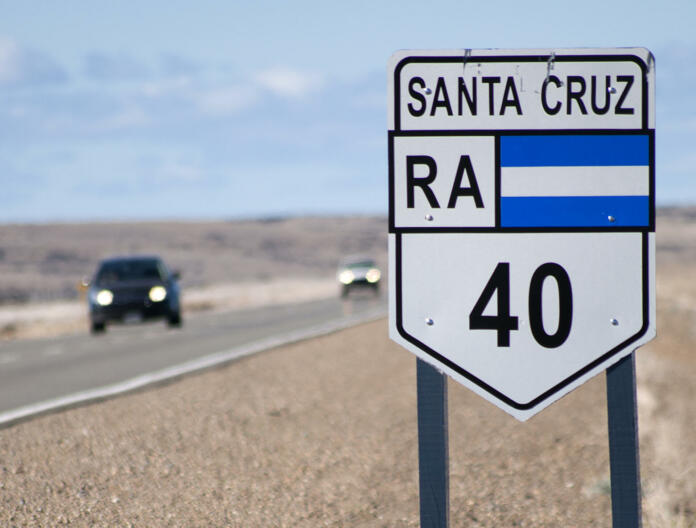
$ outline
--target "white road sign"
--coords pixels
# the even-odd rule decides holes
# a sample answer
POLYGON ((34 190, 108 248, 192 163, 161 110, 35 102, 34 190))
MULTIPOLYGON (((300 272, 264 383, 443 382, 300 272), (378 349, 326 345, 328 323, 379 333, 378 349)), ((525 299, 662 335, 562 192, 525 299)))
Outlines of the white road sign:
POLYGON ((391 58, 389 69, 389 169, 390 338, 521 420, 525 420, 655 336, 654 253, 655 210, 654 61, 646 49, 553 50, 400 51, 391 58))

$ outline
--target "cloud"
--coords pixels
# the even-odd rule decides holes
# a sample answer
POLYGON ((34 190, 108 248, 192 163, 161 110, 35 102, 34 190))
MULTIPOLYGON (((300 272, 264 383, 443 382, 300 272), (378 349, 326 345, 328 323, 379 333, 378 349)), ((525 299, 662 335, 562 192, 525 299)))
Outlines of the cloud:
POLYGON ((90 53, 85 58, 85 71, 88 76, 96 80, 105 81, 134 80, 141 79, 147 76, 148 72, 146 67, 127 54, 122 54, 90 53))
POLYGON ((0 38, 0 85, 13 86, 40 85, 64 82, 68 77, 66 71, 48 55, 34 50, 22 47, 13 40, 0 38))
POLYGON ((255 78, 256 82, 266 89, 279 96, 294 98, 306 96, 309 92, 316 91, 321 88, 324 82, 321 76, 315 73, 304 73, 288 69, 272 69, 258 73, 255 78))
POLYGON ((188 76, 185 71, 196 64, 165 65, 160 55, 147 71, 147 62, 135 55, 141 65, 111 60, 112 56, 92 55, 92 65, 101 69, 96 78, 115 78, 123 81, 112 83, 93 82, 74 76, 71 84, 41 91, 14 91, 0 101, 0 119, 11 126, 0 127, 0 167, 4 158, 14 161, 16 177, 11 180, 15 207, 0 213, 0 219, 74 218, 113 218, 125 215, 170 216, 252 215, 279 212, 364 209, 379 211, 385 201, 385 191, 364 193, 365 188, 380 188, 385 168, 383 75, 346 80, 305 73, 291 67, 244 75, 233 69, 215 69, 201 61, 201 70, 188 76), (56 149, 67 152, 67 158, 58 161, 46 155, 56 149), (271 199, 264 190, 270 187, 283 190, 271 199), (307 195, 304 182, 314 190, 307 195))
POLYGON ((204 113, 210 115, 227 115, 236 113, 254 105, 258 99, 256 92, 251 87, 240 85, 210 90, 201 94, 196 97, 197 106, 204 113))

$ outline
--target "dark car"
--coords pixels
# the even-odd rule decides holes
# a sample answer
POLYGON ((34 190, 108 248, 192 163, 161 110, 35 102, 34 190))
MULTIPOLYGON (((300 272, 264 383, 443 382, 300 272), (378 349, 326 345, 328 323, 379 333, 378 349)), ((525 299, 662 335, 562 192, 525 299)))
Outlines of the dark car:
POLYGON ((365 287, 373 290, 376 295, 379 291, 379 285, 381 277, 381 273, 376 263, 373 259, 364 257, 349 257, 340 264, 337 273, 337 278, 341 286, 341 297, 347 297, 352 289, 365 287))
POLYGON ((170 271, 161 258, 154 256, 130 256, 105 259, 100 263, 88 290, 89 314, 92 334, 105 331, 107 323, 116 322, 138 322, 155 319, 165 319, 170 326, 180 326, 182 322, 180 303, 180 289, 178 284, 179 274, 170 271))

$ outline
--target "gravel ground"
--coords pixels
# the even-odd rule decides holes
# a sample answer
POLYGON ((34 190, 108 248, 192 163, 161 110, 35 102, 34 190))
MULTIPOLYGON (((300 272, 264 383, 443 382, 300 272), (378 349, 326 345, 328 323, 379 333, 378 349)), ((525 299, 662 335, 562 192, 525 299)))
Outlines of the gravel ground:
MULTIPOLYGON (((0 431, 0 526, 171 526, 176 527, 247 526, 292 527, 341 526, 379 527, 418 526, 417 443, 414 357, 388 340, 385 320, 266 352, 217 370, 142 392, 34 419, 0 431)), ((456 383, 449 386, 450 430, 451 526, 491 527, 510 526, 610 526, 610 511, 604 376, 597 377, 526 423, 520 423, 456 383)), ((646 526, 694 526, 695 456, 689 450, 694 434, 693 364, 661 352, 660 342, 639 352, 643 471, 646 526)))

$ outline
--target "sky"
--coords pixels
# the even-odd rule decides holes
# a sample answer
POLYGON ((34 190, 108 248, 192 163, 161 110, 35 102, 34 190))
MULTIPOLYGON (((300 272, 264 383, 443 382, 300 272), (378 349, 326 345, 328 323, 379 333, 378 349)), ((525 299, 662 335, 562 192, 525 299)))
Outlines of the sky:
POLYGON ((696 204, 696 186, 692 182, 696 160, 696 1, 645 2, 617 0, 480 2, 456 1, 232 1, 124 0, 0 1, 0 219, 1 223, 162 219, 227 219, 312 214, 387 214, 387 61, 399 49, 646 47, 656 55, 657 90, 656 167, 658 205, 696 204))

